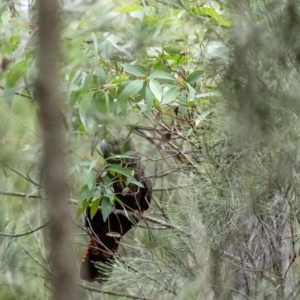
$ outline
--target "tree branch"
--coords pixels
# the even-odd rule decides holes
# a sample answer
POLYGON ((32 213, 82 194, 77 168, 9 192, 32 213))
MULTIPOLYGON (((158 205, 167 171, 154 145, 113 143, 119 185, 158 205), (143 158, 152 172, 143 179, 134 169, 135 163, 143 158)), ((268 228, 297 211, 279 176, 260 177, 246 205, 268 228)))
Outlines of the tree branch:
POLYGON ((146 300, 150 300, 149 298, 141 297, 136 296, 132 295, 125 294, 108 291, 105 291, 101 289, 98 289, 82 285, 83 284, 78 284, 78 286, 86 290, 99 293, 110 295, 114 296, 127 298, 131 299, 146 300))
POLYGON ((5 195, 15 197, 29 198, 33 198, 37 199, 41 198, 40 196, 36 195, 32 195, 24 193, 16 192, 10 192, 0 191, 0 195, 5 195))
POLYGON ((13 237, 20 237, 28 235, 38 231, 39 230, 45 227, 50 223, 48 222, 46 222, 46 223, 32 230, 28 231, 24 233, 16 234, 9 234, 0 232, 0 236, 13 237))

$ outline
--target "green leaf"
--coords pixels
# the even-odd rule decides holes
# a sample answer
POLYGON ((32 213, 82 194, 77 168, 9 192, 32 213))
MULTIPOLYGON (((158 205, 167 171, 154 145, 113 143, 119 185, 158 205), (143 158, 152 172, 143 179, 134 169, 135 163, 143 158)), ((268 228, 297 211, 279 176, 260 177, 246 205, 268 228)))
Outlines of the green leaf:
POLYGON ((131 138, 128 138, 124 144, 121 151, 122 154, 126 153, 132 150, 132 142, 131 138))
POLYGON ((131 154, 131 152, 127 152, 123 154, 115 154, 110 156, 106 158, 107 161, 117 159, 122 159, 133 158, 133 155, 129 155, 131 154))
POLYGON ((151 91, 158 100, 161 101, 162 99, 162 89, 158 81, 154 80, 155 79, 150 79, 149 83, 149 87, 151 91))
POLYGON ((110 177, 108 176, 104 176, 102 179, 104 184, 107 186, 111 185, 112 183, 112 181, 110 177))
POLYGON ((130 78, 129 76, 121 76, 120 78, 112 79, 110 83, 113 84, 121 84, 125 82, 127 82, 131 79, 130 78))
POLYGON ((153 104, 153 94, 150 89, 148 85, 147 85, 145 89, 145 98, 147 111, 148 115, 152 110, 153 104))
POLYGON ((141 6, 126 6, 128 7, 124 7, 118 10, 120 12, 125 13, 129 13, 143 10, 143 7, 141 6))
POLYGON ((76 215, 77 218, 86 210, 81 207, 78 207, 76 215))
POLYGON ((26 60, 22 60, 13 66, 6 77, 6 84, 9 89, 15 86, 15 85, 20 78, 20 77, 26 73, 27 66, 27 62, 26 60))
POLYGON ((169 43, 163 47, 163 50, 167 52, 169 54, 174 55, 178 54, 184 50, 184 47, 178 43, 172 42, 169 43))
POLYGON ((89 199, 84 199, 81 204, 78 208, 77 213, 77 217, 79 217, 86 209, 90 203, 89 199))
POLYGON ((214 10, 213 8, 209 7, 196 7, 198 8, 193 8, 192 11, 195 15, 199 16, 203 16, 210 17, 222 26, 226 27, 230 27, 231 25, 230 21, 229 21, 225 19, 214 10))
POLYGON ((133 177, 130 172, 130 171, 127 170, 123 168, 119 165, 113 164, 109 165, 108 164, 105 168, 106 170, 118 173, 119 174, 123 175, 129 178, 129 179, 133 178, 133 177))
POLYGON ((164 79, 170 81, 176 82, 176 81, 175 77, 168 73, 163 71, 155 71, 148 77, 151 79, 164 79))
POLYGON ((191 85, 187 83, 187 85, 189 92, 187 99, 187 101, 194 100, 195 98, 195 90, 191 85))
POLYGON ((123 67, 125 72, 138 77, 143 77, 147 75, 147 69, 144 68, 144 67, 136 65, 124 64, 122 64, 123 67))
POLYGON ((6 25, 10 19, 11 17, 11 15, 9 11, 4 11, 1 16, 1 20, 3 25, 6 25))
POLYGON ((186 78, 186 82, 192 85, 193 84, 204 74, 204 70, 200 70, 196 71, 189 75, 187 79, 186 78))
POLYGON ((102 201, 101 202, 101 211, 103 218, 104 222, 105 222, 112 211, 113 209, 113 207, 110 202, 110 199, 106 197, 103 197, 102 201))
POLYGON ((79 199, 79 206, 82 207, 84 203, 84 201, 88 200, 92 198, 94 193, 94 190, 89 190, 87 184, 84 184, 81 188, 80 192, 78 193, 80 194, 79 199))
POLYGON ((91 72, 87 74, 86 75, 84 79, 83 88, 86 89, 90 86, 93 80, 93 72, 91 72))
POLYGON ((71 167, 69 169, 67 173, 68 178, 70 175, 71 175, 77 170, 78 166, 76 163, 75 165, 74 165, 71 167))
POLYGON ((116 172, 114 173, 120 174, 128 178, 129 181, 134 184, 140 187, 144 187, 144 185, 136 180, 135 179, 132 175, 131 172, 132 170, 122 168, 120 165, 111 164, 106 166, 105 169, 111 172, 116 172))
POLYGON ((110 186, 104 186, 105 190, 104 191, 104 197, 108 198, 109 199, 111 204, 113 205, 114 203, 114 197, 115 197, 113 188, 112 186, 108 187, 110 186))
POLYGON ((97 212, 100 204, 101 199, 100 198, 96 198, 92 200, 91 204, 90 215, 91 219, 93 219, 93 218, 97 212))
POLYGON ((99 57, 98 52, 98 44, 96 36, 93 32, 92 34, 92 37, 94 48, 96 61, 98 61, 99 58, 97 57, 99 57))
POLYGON ((92 190, 94 186, 95 182, 94 183, 94 178, 92 173, 86 170, 85 171, 85 177, 87 185, 89 190, 92 190))
POLYGON ((101 86, 107 83, 107 74, 105 70, 101 69, 100 69, 98 73, 98 82, 101 86))
POLYGON ((130 180, 131 183, 136 185, 142 188, 144 188, 144 185, 133 178, 130 180))
POLYGON ((122 194, 123 196, 127 195, 127 194, 129 190, 129 189, 130 188, 126 187, 122 190, 122 194))
POLYGON ((88 110, 93 99, 93 92, 89 91, 91 92, 86 93, 82 99, 79 105, 79 116, 82 123, 86 131, 87 131, 86 114, 88 110))
POLYGON ((162 102, 164 104, 166 104, 172 102, 174 100, 175 100, 179 93, 179 88, 177 87, 173 87, 171 88, 167 91, 163 97, 162 102))
POLYGON ((214 111, 211 110, 206 110, 208 111, 204 111, 195 121, 195 127, 196 127, 209 115, 214 111))
POLYGON ((7 88, 7 86, 5 86, 4 94, 5 98, 6 101, 9 106, 10 107, 11 107, 16 90, 16 87, 11 88, 7 88))
POLYGON ((133 80, 135 81, 131 81, 124 89, 118 97, 118 100, 119 102, 129 98, 130 97, 136 94, 142 89, 143 85, 143 81, 141 80, 133 80))
POLYGON ((92 172, 91 171, 96 165, 98 160, 96 159, 94 159, 91 163, 89 168, 88 171, 88 172, 92 172))

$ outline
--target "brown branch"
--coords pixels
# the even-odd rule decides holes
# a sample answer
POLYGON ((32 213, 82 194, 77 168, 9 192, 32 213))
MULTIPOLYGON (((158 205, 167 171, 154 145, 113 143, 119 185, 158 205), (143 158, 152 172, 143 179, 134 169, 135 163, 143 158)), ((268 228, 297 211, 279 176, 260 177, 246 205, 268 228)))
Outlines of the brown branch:
POLYGON ((12 167, 11 167, 2 161, 0 161, 6 168, 10 169, 10 170, 26 180, 27 181, 31 183, 36 186, 40 186, 40 184, 36 182, 27 176, 23 174, 17 170, 12 167))
POLYGON ((4 233, 0 232, 0 236, 13 237, 20 237, 28 235, 38 231, 39 230, 45 227, 50 223, 48 222, 46 222, 46 223, 34 229, 23 233, 17 234, 12 234, 4 233))
POLYGON ((33 198, 37 199, 41 198, 40 196, 36 195, 32 195, 24 193, 14 192, 10 192, 0 191, 0 195, 4 195, 16 197, 29 198, 33 198))

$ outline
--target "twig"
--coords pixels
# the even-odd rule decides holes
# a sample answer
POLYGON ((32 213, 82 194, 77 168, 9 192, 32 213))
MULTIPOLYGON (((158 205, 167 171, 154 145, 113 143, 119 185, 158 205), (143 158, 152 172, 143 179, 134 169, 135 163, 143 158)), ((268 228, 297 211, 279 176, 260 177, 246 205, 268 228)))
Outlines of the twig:
POLYGON ((30 195, 29 193, 29 195, 25 193, 14 192, 10 192, 0 191, 0 195, 4 195, 16 197, 30 198, 34 198, 37 199, 41 198, 40 196, 36 195, 30 195))
MULTIPOLYGON (((32 97, 22 93, 16 92, 14 94, 22 97, 27 98, 32 100, 32 97)), ((0 84, 0 89, 3 90, 5 90, 5 87, 1 85, 0 84)))
POLYGON ((21 244, 17 242, 18 246, 31 258, 40 266, 47 272, 48 272, 48 273, 53 275, 53 272, 44 265, 29 252, 31 251, 26 250, 21 244))
POLYGON ((4 108, 5 112, 17 122, 19 123, 26 128, 35 135, 39 138, 41 139, 41 137, 32 129, 16 117, 5 107, 4 108))
POLYGON ((45 227, 50 223, 48 222, 46 222, 46 223, 34 229, 23 233, 17 234, 12 234, 4 233, 0 232, 0 236, 13 237, 20 237, 28 235, 33 233, 45 227))
POLYGON ((35 185, 36 186, 40 186, 40 184, 36 182, 27 176, 21 173, 17 170, 11 167, 2 161, 0 161, 3 165, 15 173, 29 182, 35 185))
MULTIPOLYGON (((150 216, 144 215, 138 212, 132 211, 126 211, 119 209, 114 209, 112 212, 112 213, 119 214, 127 216, 137 217, 141 220, 145 220, 153 223, 158 224, 171 229, 175 229, 185 233, 185 234, 189 234, 184 229, 180 227, 169 223, 163 220, 155 218, 150 216)), ((78 205, 78 200, 74 199, 69 199, 68 202, 70 202, 72 204, 78 205)), ((101 210, 100 206, 99 209, 100 210, 101 210)))
POLYGON ((169 223, 163 220, 159 219, 149 216, 147 216, 137 212, 130 212, 118 209, 114 209, 113 212, 113 213, 117 214, 121 214, 127 216, 127 215, 130 216, 137 217, 141 220, 145 220, 150 222, 164 226, 171 229, 175 229, 180 231, 186 233, 186 231, 180 227, 169 223))
POLYGON ((101 290, 103 289, 98 289, 82 285, 83 284, 76 284, 80 287, 86 290, 94 292, 101 293, 114 296, 127 298, 131 299, 148 300, 149 300, 149 298, 134 296, 135 295, 131 295, 119 293, 109 291, 101 290))
POLYGON ((154 188, 153 191, 164 191, 177 190, 183 188, 188 188, 193 186, 192 183, 191 185, 187 185, 172 187, 158 188, 154 188))

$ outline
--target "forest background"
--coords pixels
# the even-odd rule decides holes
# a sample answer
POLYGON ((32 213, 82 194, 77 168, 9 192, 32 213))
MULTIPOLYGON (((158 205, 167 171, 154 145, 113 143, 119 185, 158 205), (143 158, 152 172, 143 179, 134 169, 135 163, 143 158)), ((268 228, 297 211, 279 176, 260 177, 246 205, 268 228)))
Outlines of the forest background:
POLYGON ((149 1, 54 1, 3 1, 0 5, 0 192, 1 206, 0 229, 0 299, 225 299, 300 299, 299 227, 300 213, 299 191, 300 37, 300 8, 297 0, 285 0, 149 1), (154 186, 152 203, 143 220, 125 236, 110 278, 104 285, 80 282, 78 269, 89 237, 83 229, 83 210, 89 202, 108 214, 113 209, 114 199, 107 193, 101 198, 94 197, 94 178, 105 166, 97 145, 107 132, 129 133, 133 137, 154 186))

